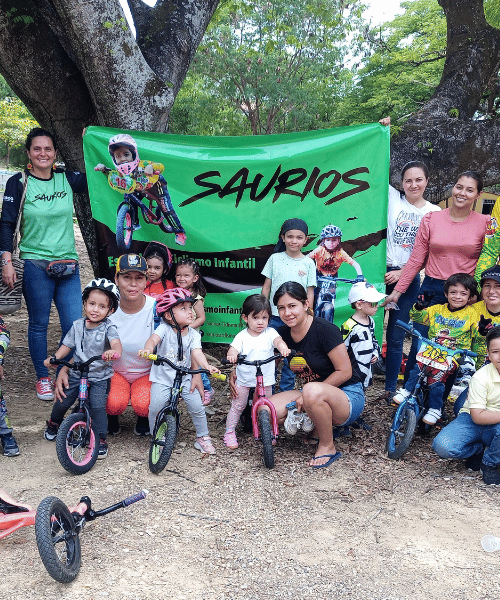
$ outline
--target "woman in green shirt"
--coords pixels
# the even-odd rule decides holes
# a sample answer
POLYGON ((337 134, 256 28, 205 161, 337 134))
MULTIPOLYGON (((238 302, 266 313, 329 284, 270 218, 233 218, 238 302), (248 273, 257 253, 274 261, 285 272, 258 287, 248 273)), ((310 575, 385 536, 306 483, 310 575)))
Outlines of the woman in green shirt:
POLYGON ((51 381, 43 362, 47 355, 47 332, 52 300, 55 304, 59 315, 63 339, 75 319, 81 318, 81 289, 73 227, 73 193, 83 193, 87 191, 86 174, 55 169, 57 148, 53 134, 40 128, 35 128, 27 135, 26 146, 28 164, 24 174, 19 172, 7 181, 0 220, 0 251, 2 255, 2 280, 11 289, 16 281, 16 274, 11 261, 13 238, 23 193, 23 174, 28 178, 20 229, 21 237, 19 248, 21 258, 25 260, 23 290, 29 316, 28 343, 37 378, 36 390, 38 398, 49 401, 54 399, 51 381), (67 262, 48 270, 49 263, 62 260, 74 261, 74 266, 67 267, 67 262))

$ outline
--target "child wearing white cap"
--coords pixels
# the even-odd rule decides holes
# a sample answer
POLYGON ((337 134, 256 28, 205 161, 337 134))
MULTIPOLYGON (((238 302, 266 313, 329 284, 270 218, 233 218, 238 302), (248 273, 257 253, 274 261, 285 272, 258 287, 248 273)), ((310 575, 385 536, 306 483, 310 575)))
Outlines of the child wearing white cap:
POLYGON ((380 347, 375 337, 373 316, 376 312, 380 301, 387 296, 377 291, 374 286, 367 282, 358 282, 353 285, 348 296, 348 300, 355 312, 348 320, 343 323, 341 330, 351 361, 356 361, 363 378, 363 386, 365 390, 372 382, 372 364, 378 361, 381 351, 380 347))

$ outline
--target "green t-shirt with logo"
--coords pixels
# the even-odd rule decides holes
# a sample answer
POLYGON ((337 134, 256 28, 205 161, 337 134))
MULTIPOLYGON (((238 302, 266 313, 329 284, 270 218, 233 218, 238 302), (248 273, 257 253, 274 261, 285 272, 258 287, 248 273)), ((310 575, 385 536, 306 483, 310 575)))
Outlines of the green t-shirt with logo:
POLYGON ((24 259, 39 260, 78 259, 75 247, 75 242, 73 226, 73 192, 65 174, 55 172, 50 180, 43 180, 33 177, 29 177, 21 225, 20 257, 24 259))

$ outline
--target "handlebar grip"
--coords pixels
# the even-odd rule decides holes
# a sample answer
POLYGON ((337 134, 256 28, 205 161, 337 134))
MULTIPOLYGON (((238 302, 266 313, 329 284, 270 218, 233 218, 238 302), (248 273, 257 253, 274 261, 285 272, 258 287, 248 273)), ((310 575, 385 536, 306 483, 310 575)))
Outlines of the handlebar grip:
POLYGON ((154 361, 156 361, 158 357, 158 355, 154 354, 149 354, 147 357, 147 359, 154 361))
POLYGON ((215 379, 217 379, 221 381, 226 381, 227 378, 225 374, 221 373, 214 373, 210 374, 210 376, 215 379))
POLYGON ((123 500, 123 506, 125 507, 130 505, 136 502, 146 498, 148 492, 147 491, 143 489, 138 493, 127 498, 123 500))
POLYGON ((226 365, 231 365, 234 363, 232 363, 226 358, 221 358, 220 360, 221 364, 226 365))

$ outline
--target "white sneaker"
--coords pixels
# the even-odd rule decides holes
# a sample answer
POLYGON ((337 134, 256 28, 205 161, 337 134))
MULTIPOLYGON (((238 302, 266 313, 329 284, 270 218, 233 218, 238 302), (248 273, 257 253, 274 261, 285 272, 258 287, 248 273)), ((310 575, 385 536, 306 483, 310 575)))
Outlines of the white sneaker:
POLYGON ((303 421, 304 413, 299 413, 293 409, 288 410, 288 414, 284 423, 284 427, 286 432, 291 435, 295 435, 300 428, 303 421))
POLYGON ((303 417, 301 425, 302 430, 306 433, 310 433, 314 428, 314 423, 306 413, 303 413, 303 417))
POLYGON ((442 414, 441 410, 437 409, 432 409, 432 408, 427 411, 425 415, 422 419, 423 422, 430 425, 434 425, 441 418, 442 414))
POLYGON ((398 405, 402 404, 406 399, 410 396, 411 392, 403 388, 400 389, 400 390, 396 392, 395 396, 393 398, 393 402, 398 405))

